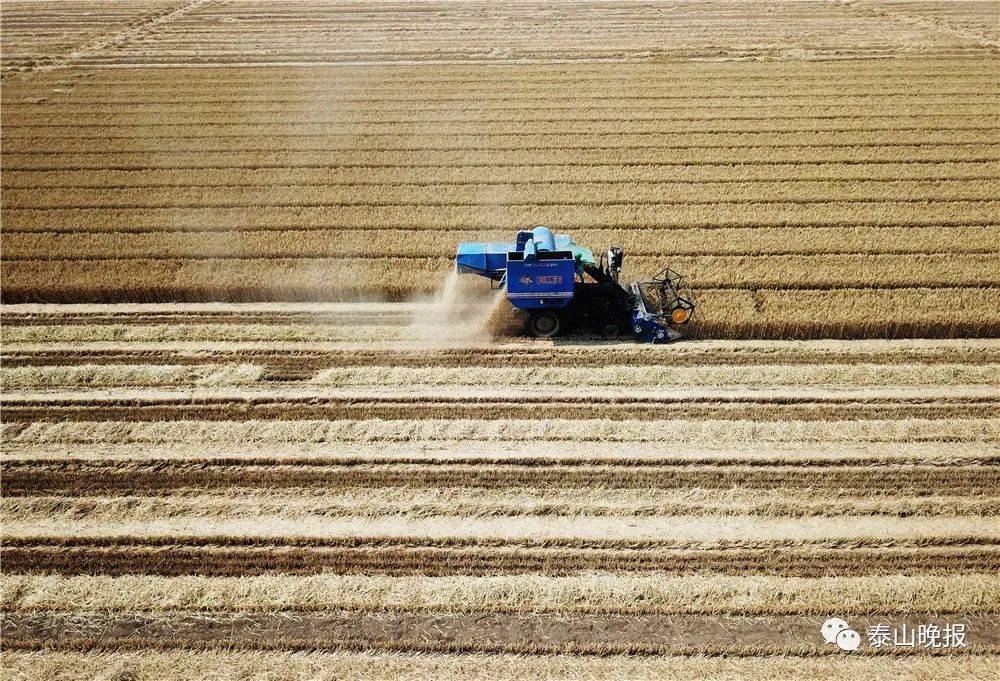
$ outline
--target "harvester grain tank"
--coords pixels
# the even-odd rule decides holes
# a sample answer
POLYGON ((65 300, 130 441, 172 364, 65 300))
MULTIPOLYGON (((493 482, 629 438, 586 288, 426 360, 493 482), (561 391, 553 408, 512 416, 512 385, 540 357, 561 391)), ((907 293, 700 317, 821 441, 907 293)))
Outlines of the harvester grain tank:
POLYGON ((597 260, 589 250, 574 243, 569 236, 554 234, 545 226, 519 231, 514 242, 476 243, 460 243, 457 250, 456 266, 458 273, 472 273, 489 279, 497 286, 505 289, 508 300, 515 307, 526 311, 526 330, 535 337, 554 337, 569 329, 597 332, 608 339, 628 332, 638 340, 649 342, 665 342, 683 337, 678 329, 689 321, 695 306, 682 278, 667 267, 651 280, 622 285, 619 280, 624 255, 620 247, 612 247, 597 260))

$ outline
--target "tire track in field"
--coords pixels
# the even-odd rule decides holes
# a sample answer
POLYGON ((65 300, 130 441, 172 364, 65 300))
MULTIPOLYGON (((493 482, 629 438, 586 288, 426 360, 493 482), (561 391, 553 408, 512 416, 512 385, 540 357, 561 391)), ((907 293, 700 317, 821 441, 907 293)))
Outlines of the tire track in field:
MULTIPOLYGON (((44 345, 25 351, 7 344, 0 352, 5 366, 68 366, 84 364, 170 364, 185 365, 206 363, 253 364, 269 367, 271 379, 288 381, 312 377, 324 368, 373 366, 423 368, 577 367, 584 368, 623 365, 634 367, 674 366, 679 367, 779 365, 798 366, 810 364, 836 365, 961 364, 1000 364, 1000 345, 984 340, 938 340, 898 342, 890 347, 875 341, 817 343, 804 346, 794 341, 748 342, 705 341, 671 346, 669 351, 625 344, 583 343, 570 346, 525 340, 514 343, 480 348, 397 348, 392 353, 358 344, 342 348, 307 346, 283 347, 279 341, 258 347, 242 348, 219 344, 200 347, 197 355, 171 347, 141 348, 125 341, 113 347, 60 349, 44 345)), ((240 309, 198 312, 196 303, 192 312, 141 312, 128 307, 117 313, 75 313, 78 307, 40 306, 39 312, 21 312, 22 306, 7 306, 1 319, 8 327, 20 325, 133 323, 140 326, 156 323, 184 324, 311 323, 323 325, 348 323, 355 315, 321 311, 283 312, 245 312, 240 309)))
POLYGON ((965 574, 995 571, 1000 564, 1000 549, 989 540, 863 542, 865 541, 749 544, 704 548, 669 544, 603 543, 347 540, 307 541, 279 538, 266 542, 228 538, 180 538, 172 539, 123 540, 81 539, 17 539, 5 541, 5 571, 11 574, 193 575, 216 576, 342 574, 425 575, 430 576, 522 574, 568 575, 589 570, 633 572, 659 571, 669 574, 777 575, 793 577, 852 576, 903 574, 965 574))
POLYGON ((7 422, 38 422, 45 419, 84 421, 154 421, 185 420, 230 421, 235 413, 247 419, 296 421, 306 419, 336 420, 363 419, 398 420, 465 419, 612 419, 626 416, 636 419, 711 419, 777 421, 798 420, 862 420, 908 418, 985 419, 995 415, 1000 405, 998 397, 986 397, 957 399, 934 395, 910 399, 834 397, 821 399, 807 397, 727 399, 721 396, 699 398, 691 395, 676 399, 631 397, 601 398, 592 395, 575 398, 533 396, 498 398, 468 396, 449 398, 418 397, 369 399, 359 396, 340 397, 306 396, 296 399, 252 395, 252 390, 243 398, 197 397, 194 390, 178 390, 177 398, 101 400, 85 396, 48 402, 44 392, 24 398, 16 393, 4 400, 7 422))
POLYGON ((435 488, 452 487, 494 489, 540 486, 555 488, 676 489, 693 487, 711 489, 824 489, 877 492, 907 490, 912 494, 988 494, 1000 487, 1000 465, 990 464, 941 466, 892 463, 878 466, 752 465, 647 465, 643 464, 529 465, 486 463, 415 464, 357 463, 353 465, 297 462, 256 465, 250 462, 228 463, 210 460, 168 460, 152 461, 5 461, 2 465, 7 497, 49 495, 102 496, 112 494, 170 495, 174 490, 216 490, 246 488, 275 489, 308 488, 338 490, 354 488, 413 487, 435 488))
MULTIPOLYGON (((759 616, 600 614, 401 613, 373 611, 294 612, 278 611, 266 613, 84 614, 29 613, 3 615, 6 647, 17 650, 170 649, 234 648, 245 650, 314 650, 318 649, 539 654, 671 654, 756 655, 771 653, 820 654, 825 648, 815 632, 822 618, 797 615, 759 616)), ((962 617, 969 629, 968 644, 981 653, 1000 651, 1000 617, 984 613, 962 617)), ((927 613, 914 613, 904 618, 914 627, 929 620, 944 621, 927 613)), ((900 618, 870 616, 854 618, 865 624, 900 618)), ((922 654, 916 648, 910 654, 922 654)))

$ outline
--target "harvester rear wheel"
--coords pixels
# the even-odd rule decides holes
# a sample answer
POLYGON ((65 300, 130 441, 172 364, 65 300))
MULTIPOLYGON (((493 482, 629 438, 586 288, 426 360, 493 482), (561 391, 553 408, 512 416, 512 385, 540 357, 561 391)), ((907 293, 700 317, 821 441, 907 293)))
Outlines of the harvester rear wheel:
POLYGON ((621 332, 621 328, 617 321, 605 321, 601 326, 601 333, 604 339, 613 339, 619 336, 621 332))
POLYGON ((527 329, 532 336, 540 338, 548 338, 556 336, 561 332, 562 324, 560 317, 555 312, 547 311, 534 311, 529 314, 527 321, 527 329))

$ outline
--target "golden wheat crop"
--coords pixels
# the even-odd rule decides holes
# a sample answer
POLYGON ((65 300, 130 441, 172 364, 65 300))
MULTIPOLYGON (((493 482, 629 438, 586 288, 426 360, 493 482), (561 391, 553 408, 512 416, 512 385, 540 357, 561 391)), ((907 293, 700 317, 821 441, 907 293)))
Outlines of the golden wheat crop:
POLYGON ((294 488, 280 492, 255 492, 250 498, 245 491, 181 494, 169 496, 13 497, 0 501, 0 514, 7 519, 36 520, 59 518, 70 520, 84 516, 97 520, 149 521, 159 517, 197 518, 223 515, 258 514, 291 518, 361 516, 425 517, 451 515, 477 517, 556 516, 602 516, 741 515, 805 517, 826 516, 948 516, 991 515, 1000 510, 1000 497, 987 494, 938 494, 916 498, 904 493, 869 491, 863 496, 843 491, 839 494, 830 490, 779 490, 686 488, 681 490, 660 489, 524 488, 489 489, 404 487, 358 488, 319 491, 309 488, 294 488))
POLYGON ((705 676, 794 681, 808 675, 838 681, 852 681, 860 677, 889 679, 906 676, 935 678, 943 676, 971 679, 988 677, 1000 659, 997 655, 963 655, 954 659, 937 656, 847 658, 786 656, 751 657, 647 656, 561 656, 347 652, 196 652, 188 651, 142 652, 40 653, 8 652, 3 655, 12 670, 30 677, 57 678, 61 674, 97 677, 124 672, 139 681, 201 677, 224 679, 262 677, 282 681, 305 678, 350 678, 362 681, 379 681, 388 677, 407 678, 510 680, 529 678, 564 679, 650 679, 676 681, 705 676))
MULTIPOLYGON (((777 269, 794 267, 797 261, 789 261, 788 255, 841 255, 849 264, 850 256, 869 255, 876 263, 879 255, 915 253, 938 259, 937 269, 947 265, 947 260, 968 253, 989 254, 1000 233, 999 227, 988 225, 969 225, 893 227, 875 225, 850 227, 746 227, 608 228, 575 230, 573 237, 584 243, 623 246, 628 254, 625 262, 631 270, 633 260, 639 258, 650 267, 655 259, 662 261, 679 256, 771 256, 777 269)), ((56 257, 101 260, 113 248, 120 257, 141 258, 246 257, 267 259, 293 257, 302 238, 317 239, 314 256, 379 258, 406 257, 436 258, 455 249, 457 242, 490 240, 490 230, 408 230, 387 228, 340 231, 336 229, 228 231, 144 231, 127 233, 91 232, 16 232, 5 236, 5 252, 8 258, 42 260, 56 257)))
POLYGON ((1000 307, 997 32, 990 2, 624 3, 383 3, 195 0, 10 0, 3 5, 3 290, 0 451, 5 678, 417 679, 988 678, 1000 661, 998 547, 1000 307), (501 241, 541 223, 597 251, 624 245, 627 280, 650 276, 669 263, 688 277, 698 305, 686 342, 655 347, 583 337, 545 341, 509 338, 522 321, 477 278, 460 290, 487 308, 442 315, 440 290, 459 241, 501 241), (967 650, 841 655, 818 636, 822 620, 836 613, 863 633, 873 624, 968 624, 967 650))
POLYGON ((587 573, 567 578, 531 575, 494 577, 270 576, 243 578, 163 577, 23 576, 4 579, 0 599, 5 611, 69 610, 98 611, 154 611, 187 610, 232 611, 345 609, 402 610, 534 612, 631 612, 775 614, 825 614, 831 610, 845 615, 862 613, 965 612, 975 609, 993 609, 1000 605, 1000 578, 995 575, 850 577, 808 579, 780 577, 675 576, 659 574, 587 573))
MULTIPOLYGON (((646 276, 668 263, 688 274, 701 302, 696 334, 706 337, 843 337, 996 335, 998 320, 966 311, 995 309, 997 119, 991 108, 996 82, 985 59, 886 60, 877 70, 865 62, 672 63, 619 66, 611 79, 604 64, 577 65, 571 73, 554 66, 387 66, 375 86, 359 69, 277 67, 258 81, 233 68, 200 69, 181 80, 168 71, 111 72, 80 80, 70 97, 43 98, 48 75, 17 82, 3 104, 8 125, 3 154, 7 175, 5 296, 11 300, 108 301, 405 298, 437 288, 458 240, 502 240, 521 227, 544 222, 597 249, 614 242, 627 248, 630 276, 646 276)), ((965 31, 983 31, 971 9, 965 31)))
POLYGON ((222 515, 210 518, 160 518, 147 522, 48 519, 28 521, 12 520, 5 523, 5 535, 12 539, 100 538, 107 537, 124 541, 131 537, 155 538, 186 537, 192 539, 226 536, 238 539, 265 540, 282 536, 303 539, 408 539, 504 541, 647 541, 690 543, 707 546, 738 542, 846 542, 871 540, 922 541, 974 539, 988 541, 1000 540, 1000 530, 991 516, 898 518, 853 517, 765 518, 747 515, 637 517, 639 518, 554 516, 550 517, 478 518, 443 516, 404 519, 392 517, 290 518, 263 515, 237 516, 222 515))
POLYGON ((241 385, 258 381, 262 373, 261 367, 249 365, 213 365, 185 366, 151 365, 114 366, 90 365, 66 367, 7 367, 0 369, 0 384, 7 390, 29 387, 62 386, 117 386, 196 385, 200 386, 241 385))
POLYGON ((550 419, 543 421, 450 420, 446 419, 347 421, 165 421, 131 422, 84 421, 40 422, 29 424, 10 437, 9 443, 79 444, 112 442, 144 444, 173 443, 188 445, 345 442, 382 442, 482 440, 486 441, 631 442, 636 443, 669 441, 686 444, 736 444, 748 442, 790 442, 802 444, 816 442, 995 442, 1000 436, 1000 424, 994 419, 909 419, 857 421, 799 421, 679 420, 663 421, 550 419))

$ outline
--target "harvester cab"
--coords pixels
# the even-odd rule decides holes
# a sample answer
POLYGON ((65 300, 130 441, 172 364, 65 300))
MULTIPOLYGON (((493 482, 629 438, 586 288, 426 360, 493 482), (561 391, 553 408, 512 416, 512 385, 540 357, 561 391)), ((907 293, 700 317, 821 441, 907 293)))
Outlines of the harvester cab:
POLYGON ((695 306, 692 297, 681 276, 667 267, 651 280, 623 285, 618 281, 625 255, 620 247, 612 247, 597 260, 589 250, 574 243, 568 235, 555 235, 546 226, 518 232, 514 243, 460 243, 457 250, 456 265, 458 273, 472 273, 488 278, 496 287, 505 288, 508 300, 515 307, 525 311, 527 332, 536 337, 553 337, 571 329, 594 332, 611 339, 627 332, 644 342, 665 342, 682 338, 679 328, 689 322, 695 306))

